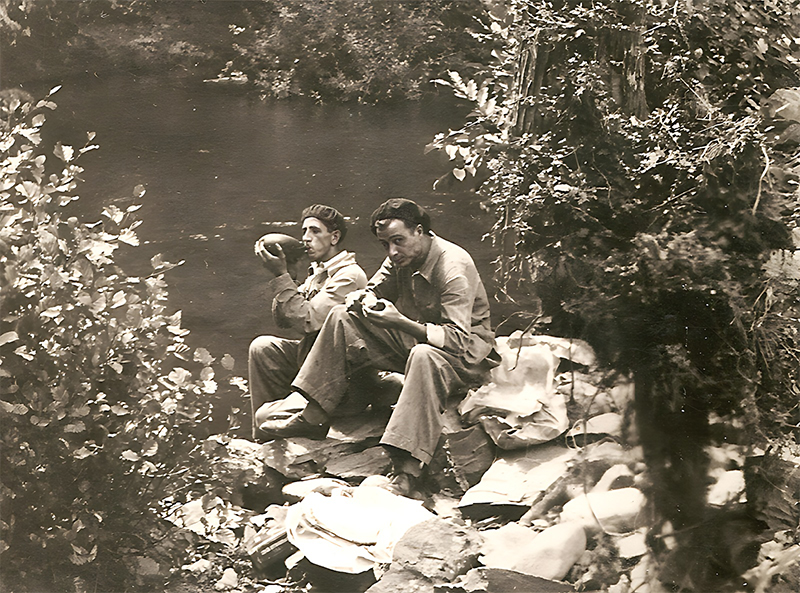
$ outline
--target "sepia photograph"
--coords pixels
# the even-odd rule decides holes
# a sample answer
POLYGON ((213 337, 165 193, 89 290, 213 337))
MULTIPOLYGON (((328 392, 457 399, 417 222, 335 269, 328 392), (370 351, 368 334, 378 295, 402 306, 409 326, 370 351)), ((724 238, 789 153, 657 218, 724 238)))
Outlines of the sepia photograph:
POLYGON ((800 583, 800 4, 791 0, 0 0, 0 593, 795 593, 800 583))

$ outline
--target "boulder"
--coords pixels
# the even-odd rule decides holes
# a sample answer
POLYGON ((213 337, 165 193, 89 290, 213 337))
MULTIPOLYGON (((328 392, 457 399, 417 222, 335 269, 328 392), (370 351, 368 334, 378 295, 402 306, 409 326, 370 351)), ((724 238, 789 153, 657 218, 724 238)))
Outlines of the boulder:
POLYGON ((479 567, 471 570, 465 575, 453 583, 434 586, 434 593, 504 593, 508 592, 531 593, 564 593, 574 591, 574 586, 569 583, 559 582, 511 570, 504 569, 479 567))
POLYGON ((483 531, 484 543, 479 561, 486 567, 507 569, 553 580, 563 579, 586 550, 586 535, 581 523, 568 523, 551 526, 539 533, 527 527, 514 523, 510 523, 498 529, 483 531))
POLYGON ((483 476, 480 482, 466 492, 458 505, 463 515, 473 519, 479 519, 500 514, 511 516, 516 520, 526 512, 536 500, 567 472, 570 463, 575 456, 576 452, 563 446, 547 444, 520 451, 511 452, 496 460, 483 476))
POLYGON ((411 527, 396 544, 392 558, 392 566, 406 568, 429 579, 434 583, 450 582, 459 575, 464 574, 476 565, 482 539, 479 532, 472 528, 461 526, 439 518, 433 518, 411 527))
POLYGON ((443 434, 427 471, 428 478, 437 485, 439 490, 445 490, 462 494, 478 483, 495 460, 495 449, 493 443, 481 426, 477 425, 464 429, 458 429, 443 434))
POLYGON ((647 524, 643 513, 645 502, 645 498, 642 492, 636 488, 622 488, 603 492, 593 492, 579 496, 565 504, 560 516, 560 523, 577 522, 584 526, 588 533, 596 533, 602 531, 610 533, 625 533, 647 524))

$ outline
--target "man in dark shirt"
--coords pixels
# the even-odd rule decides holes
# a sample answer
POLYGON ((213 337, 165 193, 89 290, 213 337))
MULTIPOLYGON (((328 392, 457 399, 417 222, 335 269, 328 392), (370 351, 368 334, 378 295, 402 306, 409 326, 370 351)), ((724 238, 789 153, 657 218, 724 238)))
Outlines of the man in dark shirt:
POLYGON ((350 293, 345 306, 333 307, 292 386, 310 402, 302 413, 262 425, 263 431, 276 437, 292 435, 308 427, 325 425, 329 416, 341 402, 353 378, 377 370, 399 371, 405 374, 403 386, 381 441, 392 457, 394 464, 392 481, 396 491, 407 492, 430 461, 442 432, 442 416, 449 396, 463 393, 465 387, 481 382, 497 362, 487 294, 472 258, 465 250, 431 232, 429 215, 414 202, 403 198, 393 198, 381 205, 371 216, 371 229, 387 252, 387 258, 364 290, 350 293))

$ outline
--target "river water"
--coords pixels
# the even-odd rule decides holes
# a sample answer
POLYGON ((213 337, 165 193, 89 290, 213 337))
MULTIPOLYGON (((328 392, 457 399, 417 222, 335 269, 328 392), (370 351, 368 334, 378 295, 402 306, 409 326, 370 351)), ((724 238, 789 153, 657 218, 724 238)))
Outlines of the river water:
MULTIPOLYGON (((91 77, 65 84, 54 97, 59 107, 49 118, 52 132, 65 142, 82 146, 87 131, 95 131, 100 150, 87 153, 82 160, 85 182, 73 210, 85 220, 99 219, 103 205, 128 198, 139 183, 147 189, 139 213, 144 222, 137 231, 143 245, 125 250, 118 258, 131 276, 149 270, 149 259, 158 252, 168 261, 186 260, 183 265, 167 274, 171 308, 183 310, 183 326, 192 331, 187 340, 192 347, 206 347, 216 358, 228 353, 236 359, 234 373, 247 377, 247 344, 261 333, 279 333, 272 322, 269 303, 264 298, 266 279, 251 246, 265 232, 278 231, 299 236, 296 220, 304 206, 317 201, 333 205, 351 220, 345 247, 354 252, 369 276, 378 268, 384 254, 368 228, 369 214, 386 198, 396 196, 412 197, 430 210, 435 231, 471 251, 488 286, 495 254, 489 243, 480 239, 491 227, 491 216, 481 210, 474 194, 459 184, 434 193, 432 182, 449 170, 446 155, 422 152, 435 133, 463 124, 466 109, 447 98, 391 106, 321 105, 303 101, 265 102, 248 96, 240 89, 172 79, 167 73, 142 77, 120 72, 112 77, 91 77)), ((234 390, 230 390, 219 413, 226 417, 229 406, 250 407, 234 390)))

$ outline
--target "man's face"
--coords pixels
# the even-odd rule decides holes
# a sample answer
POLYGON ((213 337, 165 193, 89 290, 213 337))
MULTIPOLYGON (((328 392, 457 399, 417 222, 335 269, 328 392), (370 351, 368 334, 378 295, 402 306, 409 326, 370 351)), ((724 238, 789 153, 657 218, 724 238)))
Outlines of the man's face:
POLYGON ((389 219, 385 221, 378 221, 376 225, 376 235, 386 251, 387 255, 394 265, 400 268, 411 266, 416 268, 422 264, 427 254, 427 246, 426 237, 421 224, 410 230, 403 221, 398 219, 389 219))
POLYGON ((318 219, 313 217, 308 217, 303 220, 302 225, 302 240, 310 259, 316 262, 324 262, 334 256, 337 252, 335 247, 338 243, 340 235, 339 230, 329 231, 325 223, 318 219))

